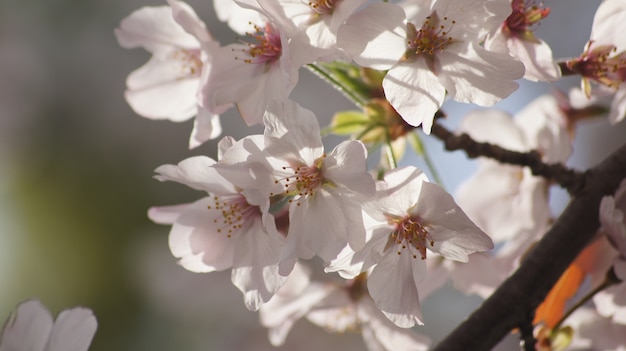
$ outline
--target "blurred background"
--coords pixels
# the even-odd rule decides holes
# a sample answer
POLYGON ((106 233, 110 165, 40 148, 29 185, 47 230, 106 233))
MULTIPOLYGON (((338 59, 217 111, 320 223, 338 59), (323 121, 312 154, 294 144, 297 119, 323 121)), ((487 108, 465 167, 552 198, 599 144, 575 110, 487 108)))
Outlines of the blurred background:
MULTIPOLYGON (((154 169, 161 164, 174 164, 194 154, 215 157, 216 140, 190 151, 186 146, 193 124, 146 120, 134 114, 123 99, 126 75, 146 62, 150 55, 141 49, 125 50, 118 46, 112 31, 122 19, 140 7, 165 5, 165 1, 137 0, 0 0, 0 321, 21 301, 38 297, 55 314, 65 308, 80 305, 91 307, 100 322, 91 351, 117 350, 277 350, 268 343, 265 329, 258 324, 258 315, 245 309, 240 292, 230 283, 230 273, 192 274, 177 265, 167 246, 168 228, 150 222, 145 213, 150 206, 190 202, 202 195, 179 184, 160 183, 152 178, 154 169)), ((587 41, 597 0, 544 0, 553 11, 535 33, 551 44, 557 58, 578 56, 587 41)), ((436 341, 444 336, 481 302, 448 288, 423 302, 426 326, 420 329, 436 341)), ((591 167, 626 140, 625 124, 612 128, 603 119, 587 122, 579 129, 572 165, 579 168, 591 167)), ((303 69, 300 83, 291 97, 316 113, 324 125, 337 110, 353 108, 349 101, 303 69)), ((280 350, 359 350, 364 348, 359 334, 330 335, 304 321, 298 323, 280 350)), ((450 193, 471 173, 475 166, 460 153, 445 153, 437 139, 423 138, 450 193)), ((232 43, 236 36, 215 19, 211 0, 189 2, 221 43, 232 43)), ((514 113, 536 96, 550 91, 549 85, 521 82, 521 89, 497 107, 514 113)), ((241 137, 261 130, 247 128, 233 110, 223 116, 224 134, 241 137)), ((451 103, 446 106, 452 126, 473 106, 451 103)), ((563 192, 555 191, 554 209, 560 210, 567 200, 563 192)), ((556 84, 562 89, 580 84, 578 78, 569 77, 556 84)), ((514 349, 517 342, 513 338, 499 348, 514 349)), ((423 164, 409 155, 403 163, 423 164)))

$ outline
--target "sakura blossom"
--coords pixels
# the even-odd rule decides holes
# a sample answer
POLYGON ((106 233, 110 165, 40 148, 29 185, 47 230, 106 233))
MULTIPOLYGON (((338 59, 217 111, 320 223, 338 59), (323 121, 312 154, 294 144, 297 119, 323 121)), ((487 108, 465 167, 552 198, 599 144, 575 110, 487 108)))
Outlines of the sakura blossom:
MULTIPOLYGON (((369 292, 378 308, 397 326, 407 328, 423 323, 420 306, 419 284, 425 279, 427 251, 431 251, 453 260, 467 263, 469 253, 493 249, 492 240, 474 224, 469 219, 456 204, 450 195, 438 186, 429 182, 426 176, 418 169, 408 166, 387 172, 384 177, 384 182, 377 183, 377 192, 375 199, 365 204, 365 211, 374 219, 367 229, 369 239, 362 250, 355 252, 352 261, 363 261, 362 269, 366 270, 373 266, 367 285, 369 292)), ((337 271, 343 267, 332 267, 337 271)))
MULTIPOLYGON (((456 193, 460 205, 471 218, 497 242, 508 240, 523 232, 534 237, 537 230, 546 228, 551 216, 548 201, 548 184, 545 179, 533 176, 528 169, 512 166, 498 164, 489 160, 480 160, 479 168, 476 174, 461 185, 456 193)), ((460 131, 467 133, 477 141, 494 143, 511 150, 523 152, 536 149, 547 163, 562 162, 567 160, 571 152, 571 143, 567 128, 567 117, 555 98, 549 95, 544 95, 531 103, 514 118, 506 113, 498 110, 476 111, 467 115, 461 125, 460 131)))
POLYGON ((372 351, 421 350, 428 350, 429 339, 409 330, 400 328, 391 323, 376 307, 367 292, 365 273, 356 279, 342 284, 311 282, 310 277, 310 271, 301 265, 296 265, 292 274, 283 288, 266 304, 260 308, 261 323, 269 329, 270 342, 277 347, 283 343, 292 325, 299 319, 305 317, 311 322, 327 330, 338 333, 343 333, 351 331, 361 331, 367 348, 372 351))
POLYGON ((533 30, 550 12, 550 8, 544 7, 543 3, 532 0, 513 0, 511 6, 513 11, 497 31, 489 36, 485 43, 485 48, 492 51, 510 54, 522 62, 525 67, 524 78, 533 81, 554 81, 560 77, 561 71, 553 57, 551 48, 546 42, 535 36, 533 30))
MULTIPOLYGON (((270 106, 264 117, 265 128, 263 145, 256 144, 251 138, 247 149, 255 149, 259 151, 245 158, 246 162, 232 162, 225 157, 225 162, 247 169, 254 165, 263 165, 266 169, 265 175, 254 175, 254 182, 242 181, 237 184, 241 189, 254 188, 265 193, 268 197, 284 199, 289 205, 289 228, 286 240, 287 256, 309 259, 316 255, 329 263, 348 244, 355 249, 362 247, 365 241, 365 232, 361 215, 361 201, 373 196, 375 190, 373 178, 366 171, 366 160, 367 152, 361 141, 345 141, 336 146, 329 154, 325 153, 320 134, 319 125, 314 114, 290 100, 283 103, 275 103, 270 106), (268 173, 273 180, 270 185, 265 181, 268 173)), ((220 172, 229 173, 228 167, 220 167, 220 172)))
MULTIPOLYGON (((605 234, 618 253, 613 262, 612 270, 618 280, 626 281, 626 221, 623 214, 626 210, 626 181, 623 181, 614 196, 607 196, 602 199, 599 212, 601 227, 600 231, 605 234)), ((611 318, 613 322, 626 325, 626 302, 623 297, 626 296, 626 284, 620 283, 599 292, 594 296, 594 300, 598 313, 604 317, 611 318)))
MULTIPOLYGON (((258 124, 262 122, 264 112, 269 104, 274 101, 283 101, 287 98, 297 83, 299 65, 292 61, 291 40, 280 26, 280 22, 274 20, 256 3, 246 4, 240 3, 248 6, 243 11, 245 18, 249 18, 249 12, 254 9, 263 20, 257 23, 248 22, 249 29, 241 39, 241 43, 232 44, 211 50, 208 55, 208 59, 212 64, 202 73, 199 93, 200 105, 214 113, 218 113, 223 105, 234 104, 244 120, 249 125, 258 124)), ((231 15, 236 19, 237 10, 231 15)))
POLYGON ((316 61, 331 61, 338 58, 348 58, 337 45, 337 33, 339 28, 352 13, 366 2, 365 0, 335 0, 327 1, 321 0, 306 2, 295 0, 259 0, 259 4, 276 19, 285 22, 280 26, 285 29, 292 40, 294 61, 300 64, 309 63, 316 61))
POLYGON ((246 307, 251 310, 257 310, 262 303, 268 301, 275 292, 284 284, 285 278, 278 274, 280 260, 284 239, 278 232, 275 226, 273 216, 268 213, 269 199, 264 203, 257 203, 245 197, 238 188, 220 175, 214 167, 215 161, 205 156, 197 156, 185 160, 176 165, 165 165, 157 168, 157 179, 164 181, 173 181, 181 183, 197 190, 205 191, 209 195, 192 203, 165 207, 154 207, 149 210, 149 217, 157 223, 173 225, 169 237, 169 245, 173 255, 180 259, 179 264, 193 272, 214 272, 232 268, 232 283, 243 292, 246 307))
POLYGON ((181 1, 169 0, 170 6, 146 7, 139 9, 122 21, 115 33, 119 43, 126 48, 142 47, 153 54, 152 58, 143 66, 130 74, 127 80, 126 100, 137 114, 152 119, 166 119, 176 122, 181 122, 196 116, 189 144, 190 149, 196 147, 208 140, 217 138, 221 133, 219 114, 227 109, 228 105, 216 107, 212 113, 199 106, 196 98, 201 74, 206 67, 206 51, 218 46, 206 29, 205 25, 190 6, 181 1))
POLYGON ((620 185, 614 196, 604 196, 600 205, 600 215, 601 231, 605 233, 618 251, 621 258, 626 260, 626 221, 624 217, 624 214, 626 210, 626 179, 620 185))
MULTIPOLYGON (((146 118, 184 121, 196 115, 190 149, 221 134, 218 116, 233 105, 248 126, 262 124, 264 133, 222 138, 214 151, 218 156, 189 156, 177 164, 165 164, 155 169, 157 181, 180 183, 201 193, 194 202, 149 208, 149 219, 168 226, 168 246, 176 263, 194 273, 229 271, 233 285, 242 292, 246 309, 259 312, 272 345, 284 345, 293 326, 302 318, 332 333, 360 332, 368 351, 427 350, 431 340, 409 328, 431 322, 422 315, 422 303, 447 283, 468 294, 501 297, 511 306, 508 278, 531 290, 509 314, 506 305, 494 315, 502 325, 520 329, 525 349, 554 350, 565 346, 591 348, 601 338, 602 349, 622 349, 619 338, 626 321, 625 293, 626 265, 625 183, 589 214, 598 215, 602 228, 586 228, 598 221, 588 216, 579 238, 568 243, 579 252, 585 239, 592 240, 597 257, 579 271, 592 292, 580 301, 594 301, 595 311, 579 307, 571 316, 558 307, 562 321, 547 321, 541 296, 565 266, 577 264, 556 245, 568 240, 561 219, 574 218, 594 195, 584 192, 615 185, 614 173, 623 171, 620 153, 586 172, 567 167, 579 121, 608 111, 597 103, 603 95, 614 95, 608 121, 615 123, 626 115, 624 84, 626 3, 622 0, 604 0, 596 13, 590 39, 580 57, 556 63, 549 45, 535 35, 535 29, 552 11, 536 0, 412 0, 372 2, 361 0, 214 0, 215 15, 235 32, 235 41, 222 45, 213 39, 204 23, 189 5, 178 0, 167 0, 168 6, 142 8, 123 20, 115 34, 123 48, 143 47, 153 55, 149 62, 129 76, 125 95, 132 108, 146 118), (466 115, 455 136, 442 120, 450 116, 445 98, 489 108, 518 89, 517 78, 553 83, 560 80, 562 74, 579 74, 583 79, 582 99, 543 95, 514 115, 494 109, 481 109, 466 115), (407 140, 439 184, 439 174, 421 138, 438 138, 448 150, 461 150, 478 159, 478 171, 461 185, 455 198, 415 166, 405 166, 407 140), (299 105, 299 69, 306 66, 364 111, 338 111, 326 129, 316 115, 320 103, 307 99, 299 105), (552 185, 559 185, 571 194, 573 203, 560 219, 552 213, 549 198, 552 185), (547 275, 533 274, 538 284, 515 271, 519 268, 545 269, 547 275), (553 257, 532 248, 540 244, 557 254, 553 257), (597 282, 604 277, 614 278, 611 288, 597 282), (313 281, 310 266, 319 264, 313 281)), ((489 325, 478 326, 489 337, 459 343, 461 348, 483 349, 501 334, 490 335, 489 325)), ((579 282, 571 290, 585 294, 579 282)), ((5 351, 6 326, 0 351, 5 351)))
POLYGON ((592 83, 599 86, 595 89, 605 90, 609 89, 615 94, 613 99, 608 117, 611 123, 615 124, 623 120, 626 113, 626 66, 626 43, 623 36, 617 34, 626 30, 626 4, 618 0, 608 0, 601 3, 595 15, 590 38, 585 47, 584 51, 579 58, 567 61, 567 67, 574 72, 582 76, 582 88, 588 99, 592 94, 592 83))
POLYGON ((87 351, 97 328, 97 321, 91 310, 83 307, 78 307, 62 311, 55 320, 47 308, 39 300, 28 300, 19 304, 14 312, 10 315, 3 328, 0 343, 0 351, 87 351))
POLYGON ((425 133, 430 133, 435 112, 442 106, 446 93, 455 101, 490 106, 515 91, 519 85, 513 81, 524 76, 524 66, 509 55, 485 50, 479 44, 487 33, 495 31, 511 12, 496 1, 466 1, 461 4, 450 0, 421 1, 414 6, 415 12, 409 18, 403 8, 389 3, 375 3, 352 15, 339 30, 338 45, 348 52, 357 64, 381 70, 389 70, 383 81, 385 96, 402 117, 412 126, 421 125, 425 133))

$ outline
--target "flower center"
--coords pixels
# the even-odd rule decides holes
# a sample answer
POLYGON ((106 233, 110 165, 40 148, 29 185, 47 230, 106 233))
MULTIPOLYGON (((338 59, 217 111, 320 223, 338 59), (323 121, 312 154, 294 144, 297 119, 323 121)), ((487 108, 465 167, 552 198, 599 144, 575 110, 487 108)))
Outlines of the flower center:
POLYGON ((308 2, 309 7, 317 14, 322 15, 332 14, 332 11, 333 13, 335 6, 342 0, 312 0, 308 2))
POLYGON ((422 55, 433 56, 442 51, 453 42, 453 38, 449 34, 457 21, 448 19, 448 17, 444 17, 440 20, 436 12, 426 18, 420 29, 411 23, 407 23, 407 51, 404 58, 409 58, 418 55, 422 55))
POLYGON ((203 65, 201 58, 201 49, 181 49, 174 52, 173 59, 177 61, 181 64, 181 73, 178 79, 184 79, 190 77, 197 77, 200 75, 203 65))
POLYGON ((513 35, 525 40, 533 41, 537 40, 534 37, 531 27, 538 23, 550 13, 550 8, 544 8, 542 3, 538 4, 533 0, 528 1, 522 0, 514 0, 512 3, 512 13, 505 21, 504 26, 507 31, 513 35))
MULTIPOLYGON (((567 62, 568 68, 578 73, 584 78, 591 79, 601 84, 614 89, 618 88, 620 84, 626 81, 626 51, 612 56, 617 50, 615 46, 611 45, 602 45, 590 50, 594 42, 589 42, 586 50, 580 58, 567 62)), ((585 87, 585 93, 590 94, 590 88, 585 87)))
MULTIPOLYGON (((305 165, 287 166, 283 166, 281 170, 288 172, 290 171, 294 173, 280 179, 275 180, 276 184, 282 183, 285 190, 283 194, 285 196, 291 196, 300 198, 313 196, 317 189, 318 189, 322 186, 324 179, 321 171, 323 159, 326 156, 324 155, 315 161, 313 165, 309 166, 305 165)), ((289 199, 290 204, 295 199, 289 199)), ((298 201, 297 206, 301 205, 298 201)))
POLYGON ((396 254, 401 255, 403 251, 408 249, 409 254, 415 259, 417 259, 417 255, 413 252, 412 248, 418 251, 422 260, 426 259, 426 249, 430 246, 434 246, 434 241, 428 230, 430 230, 428 226, 423 224, 419 217, 409 217, 399 218, 392 215, 388 215, 388 221, 396 227, 391 234, 385 248, 385 251, 395 244, 398 250, 396 254))
POLYGON ((260 217, 261 213, 258 206, 253 206, 248 203, 244 196, 238 194, 221 197, 213 196, 214 204, 207 207, 213 217, 213 223, 217 226, 216 233, 225 233, 228 238, 237 231, 242 229, 248 223, 255 218, 260 217))
POLYGON ((266 64, 270 64, 276 61, 280 58, 282 51, 282 47, 280 33, 269 21, 264 28, 258 26, 251 23, 253 25, 255 32, 253 33, 246 33, 247 37, 253 41, 251 42, 245 42, 249 49, 243 50, 249 58, 244 59, 244 62, 258 64, 262 63, 266 64))

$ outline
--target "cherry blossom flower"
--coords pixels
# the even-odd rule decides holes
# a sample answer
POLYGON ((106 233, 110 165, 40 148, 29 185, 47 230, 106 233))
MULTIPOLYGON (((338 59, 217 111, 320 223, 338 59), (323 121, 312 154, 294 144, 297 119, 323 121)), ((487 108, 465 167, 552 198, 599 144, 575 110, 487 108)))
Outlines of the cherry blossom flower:
POLYGON ((385 173, 384 182, 378 183, 376 199, 364 204, 365 209, 374 221, 367 229, 370 238, 363 249, 355 253, 353 261, 363 261, 363 270, 374 266, 368 280, 368 289, 378 308, 393 322, 400 327, 406 328, 422 323, 418 290, 418 286, 426 277, 426 267, 427 249, 454 261, 467 262, 469 253, 493 249, 492 240, 470 221, 448 193, 435 184, 428 182, 427 177, 419 170, 413 167, 404 167, 385 173))
POLYGON ((626 213, 626 180, 624 180, 618 188, 614 196, 604 196, 600 205, 599 217, 601 225, 601 231, 605 233, 618 251, 622 259, 626 260, 626 218, 624 214, 626 213))
POLYGON ((219 167, 221 172, 243 189, 257 189, 267 196, 289 205, 289 227, 286 242, 287 247, 285 255, 306 259, 317 255, 327 262, 335 258, 347 243, 354 249, 362 247, 365 241, 365 232, 361 215, 361 200, 371 198, 375 191, 374 180, 366 171, 366 149, 360 141, 344 141, 327 154, 321 141, 319 125, 314 114, 288 99, 283 103, 273 103, 269 106, 264 118, 265 123, 264 144, 259 146, 257 139, 247 139, 248 145, 240 144, 243 149, 240 154, 253 150, 258 150, 245 157, 243 162, 230 161, 225 155, 224 162, 247 170, 255 166, 266 167, 265 174, 256 174, 253 180, 241 180, 231 176, 229 167, 219 167), (267 174, 272 175, 271 183, 266 182, 267 174))
POLYGON ((626 281, 626 260, 617 258, 613 263, 613 270, 616 277, 622 281, 622 282, 608 288, 596 294, 593 299, 595 305, 598 313, 604 317, 609 318, 614 322, 626 326, 626 302, 624 298, 626 295, 626 284, 623 282, 626 281))
POLYGON ((115 33, 119 43, 126 48, 143 47, 153 54, 152 58, 143 66, 130 74, 127 80, 126 100, 137 114, 152 119, 166 119, 176 122, 181 122, 196 116, 189 144, 190 148, 195 148, 207 140, 217 138, 221 133, 221 127, 218 115, 229 107, 224 105, 214 109, 214 114, 198 106, 197 95, 201 73, 206 66, 206 51, 218 45, 207 31, 205 25, 197 16, 193 9, 183 2, 174 0, 169 0, 170 6, 152 7, 145 7, 134 12, 121 22, 120 28, 116 29, 115 33))
MULTIPOLYGON (((461 185, 457 192, 457 198, 460 205, 475 222, 497 242, 507 240, 523 232, 534 237, 537 228, 546 228, 551 216, 548 201, 548 182, 543 178, 533 176, 529 169, 515 166, 502 165, 488 159, 480 159, 479 169, 476 174, 461 185)), ((571 153, 571 142, 566 126, 567 115, 560 108, 557 100, 548 94, 537 99, 517 114, 515 119, 506 113, 495 110, 477 111, 467 115, 461 125, 460 131, 467 133, 476 141, 493 143, 510 150, 524 152, 532 150, 538 151, 546 163, 565 162, 571 153)))
POLYGON ((241 191, 218 173, 214 167, 215 161, 206 157, 200 156, 187 159, 176 165, 165 165, 157 168, 157 179, 164 181, 176 181, 195 189, 207 192, 208 196, 189 204, 166 207, 154 207, 149 210, 149 217, 154 221, 161 224, 172 224, 169 239, 169 245, 173 255, 181 259, 179 263, 185 268, 194 272, 206 272, 219 271, 232 268, 232 283, 243 292, 246 307, 251 310, 257 310, 262 303, 268 301, 286 280, 278 274, 278 266, 285 238, 277 232, 272 215, 268 213, 269 199, 262 203, 255 202, 244 196, 241 191))
POLYGON ((559 78, 561 73, 560 69, 554 59, 549 45, 545 42, 534 35, 533 28, 543 19, 548 16, 550 9, 543 7, 542 3, 537 4, 536 0, 513 0, 511 4, 513 12, 503 23, 501 27, 486 40, 485 47, 489 50, 497 52, 508 53, 522 62, 526 68, 524 78, 533 81, 553 81, 559 78))
MULTIPOLYGON (((618 253, 613 262, 613 271, 618 279, 622 281, 626 281, 626 218, 624 215, 626 212, 626 181, 622 181, 614 196, 607 196, 603 197, 600 206, 599 216, 601 227, 600 231, 606 234, 610 242, 618 253)), ((594 302, 599 313, 604 317, 611 318, 614 322, 626 325, 626 302, 624 298, 626 295, 626 284, 621 283, 597 293, 594 297, 594 302)))
POLYGON ((336 44, 338 29, 353 12, 367 1, 365 0, 319 0, 311 1, 289 0, 259 0, 259 4, 274 18, 283 22, 281 26, 287 31, 287 35, 293 39, 293 52, 294 60, 300 64, 309 63, 316 61, 331 61, 338 58, 348 58, 336 44))
MULTIPOLYGON (((258 4, 240 1, 236 4, 247 6, 241 12, 246 20, 250 17, 250 10, 257 11, 264 22, 254 23, 248 21, 249 28, 244 37, 239 40, 243 43, 232 44, 209 51, 210 67, 203 71, 200 86, 199 97, 201 106, 216 114, 222 106, 234 103, 245 122, 249 125, 261 123, 264 112, 268 104, 274 101, 284 101, 298 82, 298 65, 292 61, 291 52, 291 42, 280 26, 280 22, 273 20, 258 4)), ((239 13, 233 8, 230 15, 234 21, 239 13)))
POLYGON ((406 329, 399 328, 390 322, 376 307, 367 292, 365 274, 356 279, 345 284, 319 283, 310 281, 310 273, 297 264, 294 271, 282 289, 266 304, 260 308, 261 324, 269 328, 270 341, 276 346, 282 345, 292 325, 301 318, 305 317, 311 322, 332 332, 341 333, 348 331, 357 331, 361 332, 368 350, 375 351, 412 351, 427 350, 429 342, 427 338, 406 329))
POLYGON ((615 94, 611 106, 609 114, 609 121, 613 124, 620 122, 626 114, 626 56, 626 41, 623 35, 619 34, 626 31, 626 4, 619 0, 608 0, 602 2, 597 11, 594 18, 590 39, 586 45, 585 49, 579 58, 567 62, 567 67, 582 76, 582 88, 588 98, 593 94, 591 82, 599 85, 599 89, 610 89, 615 94))
POLYGON ((383 81, 383 86, 387 99, 403 118, 413 126, 421 125, 426 133, 430 132, 435 112, 441 107, 446 93, 456 101, 489 106, 512 93, 519 86, 513 80, 523 77, 524 66, 507 54, 489 52, 478 45, 489 31, 495 31, 510 13, 499 1, 465 1, 461 3, 450 0, 423 1, 414 4, 415 14, 407 18, 404 8, 388 3, 375 3, 352 15, 340 29, 338 35, 338 45, 348 52, 357 64, 381 70, 389 70, 383 81))
POLYGON ((19 304, 15 312, 9 317, 4 326, 0 343, 0 351, 87 351, 97 328, 97 321, 90 309, 78 307, 62 311, 54 321, 48 309, 37 300, 28 300, 19 304))
MULTIPOLYGON (((475 293, 486 298, 519 266, 520 259, 535 242, 550 228, 552 219, 548 195, 549 183, 543 178, 533 176, 529 169, 515 166, 503 165, 487 159, 480 159, 478 169, 474 176, 464 182, 457 192, 458 203, 475 223, 492 237, 495 242, 500 243, 498 250, 489 255, 475 254, 470 256, 468 264, 451 266, 451 277, 455 287, 469 293, 475 293)), ((535 150, 541 154, 544 161, 548 163, 566 162, 571 152, 571 142, 569 130, 571 107, 563 105, 563 101, 551 95, 545 95, 532 102, 514 117, 497 110, 476 111, 467 115, 461 125, 460 130, 467 133, 476 141, 493 143, 510 150, 524 152, 535 150)))

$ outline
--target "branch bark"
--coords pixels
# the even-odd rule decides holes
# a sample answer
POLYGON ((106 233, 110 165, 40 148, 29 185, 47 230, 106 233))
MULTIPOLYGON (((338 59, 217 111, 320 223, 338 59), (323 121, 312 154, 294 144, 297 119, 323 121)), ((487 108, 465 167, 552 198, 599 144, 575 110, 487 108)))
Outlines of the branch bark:
POLYGON ((526 321, 529 314, 537 308, 564 271, 576 257, 591 241, 599 226, 599 205, 603 196, 614 194, 622 179, 626 178, 626 144, 601 163, 585 173, 585 181, 572 195, 572 200, 550 230, 528 255, 516 272, 508 279, 471 315, 438 345, 434 349, 435 351, 468 350, 491 350, 506 334, 526 321))
POLYGON ((474 140, 468 135, 464 133, 457 135, 452 133, 440 124, 435 122, 432 128, 432 134, 444 142, 445 148, 449 151, 464 150, 469 158, 486 157, 491 158, 505 164, 515 165, 529 167, 533 175, 540 176, 553 181, 565 188, 571 194, 577 193, 584 185, 585 179, 585 175, 568 168, 561 164, 546 164, 541 160, 541 156, 537 151, 523 152, 519 152, 508 150, 494 144, 483 142, 478 142, 474 140))

